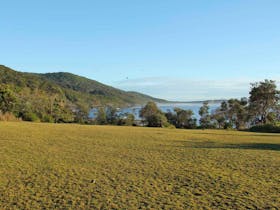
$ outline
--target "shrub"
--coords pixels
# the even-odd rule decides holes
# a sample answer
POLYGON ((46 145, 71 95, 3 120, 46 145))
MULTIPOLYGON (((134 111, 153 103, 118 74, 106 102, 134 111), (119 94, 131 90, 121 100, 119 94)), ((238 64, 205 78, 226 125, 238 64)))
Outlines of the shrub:
POLYGON ((42 119, 42 122, 54 123, 54 120, 52 116, 48 115, 44 115, 42 119))
POLYGON ((280 126, 275 125, 271 124, 265 124, 263 125, 257 125, 250 128, 249 130, 253 132, 260 132, 275 133, 280 133, 280 126))
POLYGON ((14 116, 12 113, 8 112, 7 112, 3 114, 0 110, 0 121, 20 121, 21 119, 14 116))
POLYGON ((25 121, 29 121, 33 122, 40 121, 40 120, 36 114, 32 112, 25 112, 22 117, 23 120, 25 121))

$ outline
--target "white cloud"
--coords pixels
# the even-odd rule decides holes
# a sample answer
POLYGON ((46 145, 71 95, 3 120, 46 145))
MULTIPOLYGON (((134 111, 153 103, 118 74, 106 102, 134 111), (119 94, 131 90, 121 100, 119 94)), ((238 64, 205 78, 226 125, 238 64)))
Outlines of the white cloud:
MULTIPOLYGON (((246 78, 238 79, 214 80, 194 80, 182 78, 150 77, 152 78, 143 78, 131 79, 115 82, 114 86, 123 90, 136 91, 156 97, 165 99, 170 100, 175 100, 186 101, 195 100, 218 99, 224 99, 246 97, 250 89, 250 83, 263 80, 261 79, 244 79, 246 78)), ((277 81, 278 87, 280 87, 280 79, 276 79, 272 79, 277 81)))

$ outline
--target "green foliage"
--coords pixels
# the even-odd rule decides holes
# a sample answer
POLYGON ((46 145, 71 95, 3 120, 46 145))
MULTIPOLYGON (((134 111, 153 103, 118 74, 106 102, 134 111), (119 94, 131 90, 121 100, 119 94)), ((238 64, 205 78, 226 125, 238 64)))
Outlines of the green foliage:
POLYGON ((257 125, 250 128, 249 130, 253 132, 258 132, 273 133, 280 133, 280 125, 268 124, 264 124, 260 125, 257 125))
POLYGON ((52 116, 48 115, 45 115, 43 116, 41 121, 43 122, 54 123, 55 121, 52 116))
POLYGON ((168 123, 166 117, 161 113, 157 113, 150 115, 146 117, 147 125, 149 127, 167 127, 168 125, 168 123))
POLYGON ((194 114, 192 110, 185 110, 178 108, 174 108, 174 113, 170 112, 166 113, 165 115, 169 123, 173 125, 177 128, 181 128, 192 129, 197 127, 196 123, 196 119, 193 116, 194 114))
POLYGON ((130 126, 136 125, 135 122, 135 116, 133 114, 127 113, 121 116, 119 116, 118 120, 117 125, 130 126))
MULTIPOLYGON (((153 98, 142 94, 131 92, 127 92, 104 85, 96 81, 68 73, 59 72, 61 73, 35 74, 18 72, 4 66, 0 65, 0 110, 3 112, 12 112, 17 116, 31 115, 30 113, 44 122, 66 122, 89 123, 88 115, 92 106, 104 106, 111 105, 115 107, 146 103, 148 101, 164 101, 159 99, 153 98)), ((25 117, 22 119, 32 119, 30 117, 25 117)))
POLYGON ((107 124, 107 120, 106 111, 104 107, 99 107, 98 109, 97 116, 95 120, 96 124, 101 125, 105 125, 107 124))
MULTIPOLYGON (((152 127, 165 127, 171 124, 178 128, 196 128, 196 119, 194 119, 190 110, 174 110, 175 113, 170 112, 165 114, 160 111, 154 102, 165 102, 162 100, 150 97, 139 93, 122 91, 102 84, 96 81, 68 73, 59 73, 37 74, 17 72, 4 66, 0 65, 0 111, 3 113, 11 113, 17 118, 22 118, 23 120, 48 122, 65 123, 75 122, 78 123, 92 123, 88 117, 89 111, 92 107, 107 107, 95 122, 99 124, 126 125, 134 125, 134 120, 123 118, 117 114, 116 109, 111 107, 120 107, 135 104, 148 103, 141 111, 140 115, 143 119, 145 125, 152 127)), ((265 124, 273 124, 280 120, 280 91, 276 89, 275 81, 269 80, 252 84, 249 103, 245 97, 240 100, 236 99, 232 99, 223 102, 219 108, 212 114, 209 113, 209 106, 206 101, 199 111, 201 117, 199 121, 201 128, 223 128, 246 129, 252 125, 265 124)))
POLYGON ((14 94, 8 85, 4 85, 0 84, 0 111, 3 113, 9 112, 13 112, 16 102, 16 98, 14 94))
MULTIPOLYGON (((227 101, 222 103, 220 107, 211 115, 212 120, 218 123, 218 128, 224 127, 225 129, 230 128, 234 128, 239 130, 248 129, 252 125, 259 125, 264 123, 269 124, 274 124, 280 119, 280 115, 278 101, 276 105, 270 106, 270 108, 267 108, 267 111, 264 111, 265 115, 262 115, 260 110, 265 110, 262 108, 260 109, 264 105, 260 105, 259 110, 259 113, 256 112, 257 102, 258 96, 254 95, 256 102, 249 101, 245 98, 241 98, 241 100, 235 99, 231 99, 227 101)), ((274 129, 269 129, 269 126, 265 125, 266 126, 257 126, 252 128, 251 130, 254 131, 259 129, 268 132, 274 129)), ((262 100, 258 103, 263 104, 270 104, 270 101, 265 102, 264 103, 265 99, 259 99, 262 100)), ((254 88, 258 89, 259 87, 259 83, 256 83, 253 89, 256 91, 254 88)), ((261 92, 259 98, 263 97, 261 92)), ((274 93, 279 91, 273 90, 274 93)), ((265 83, 270 82, 266 80, 265 83)), ((277 95, 275 100, 277 101, 277 95)), ((251 99, 252 101, 252 96, 251 99)))
POLYGON ((175 108, 174 111, 176 112, 177 118, 177 126, 175 127, 182 128, 195 128, 196 126, 196 119, 193 118, 194 113, 193 112, 192 110, 184 110, 177 108, 175 108))
POLYGON ((228 113, 228 118, 230 123, 233 124, 236 129, 241 129, 245 128, 246 123, 248 120, 248 113, 246 105, 248 105, 247 104, 244 99, 242 100, 234 99, 230 99, 228 102, 229 106, 228 113))
POLYGON ((166 117, 165 116, 160 110, 154 102, 148 102, 140 111, 140 117, 142 117, 143 118, 145 123, 146 123, 148 127, 164 127, 168 126, 169 122, 168 124, 166 117))
POLYGON ((40 120, 36 114, 32 112, 28 111, 29 112, 24 112, 21 117, 24 121, 28 121, 35 122, 41 121, 40 120))
POLYGON ((149 101, 154 101, 163 102, 164 100, 157 99, 143 94, 132 92, 126 92, 103 84, 96 81, 92 80, 72 74, 63 72, 57 73, 51 73, 40 75, 48 80, 53 82, 63 88, 69 90, 67 95, 68 99, 75 98, 75 95, 79 95, 78 98, 82 100, 88 100, 83 96, 87 95, 91 100, 95 100, 96 105, 103 105, 103 106, 107 105, 112 104, 116 106, 125 106, 133 104, 141 104, 145 103, 149 101))
POLYGON ((211 117, 209 111, 209 106, 208 102, 204 102, 202 107, 200 107, 199 112, 200 117, 201 117, 199 121, 200 123, 200 127, 204 129, 207 128, 211 128, 214 126, 211 123, 211 117))
POLYGON ((252 85, 250 93, 250 104, 249 108, 250 114, 254 117, 255 121, 254 125, 259 123, 264 124, 268 123, 268 118, 271 112, 274 112, 277 108, 279 104, 280 100, 280 91, 275 88, 277 88, 274 80, 266 80, 264 81, 251 84, 252 85))
POLYGON ((135 125, 134 124, 135 118, 133 114, 127 114, 125 119, 124 120, 124 125, 129 126, 135 125))
POLYGON ((229 115, 228 102, 226 101, 222 101, 220 107, 216 109, 214 113, 211 116, 211 120, 214 121, 214 125, 217 125, 217 128, 222 128, 226 129, 230 127, 231 124, 229 119, 229 115))
POLYGON ((150 116, 154 114, 159 113, 161 112, 157 106, 156 103, 152 102, 148 102, 141 110, 140 112, 140 116, 144 118, 150 116))
POLYGON ((117 125, 118 123, 119 117, 117 111, 118 110, 114 107, 109 106, 109 107, 106 108, 106 122, 111 125, 117 125))

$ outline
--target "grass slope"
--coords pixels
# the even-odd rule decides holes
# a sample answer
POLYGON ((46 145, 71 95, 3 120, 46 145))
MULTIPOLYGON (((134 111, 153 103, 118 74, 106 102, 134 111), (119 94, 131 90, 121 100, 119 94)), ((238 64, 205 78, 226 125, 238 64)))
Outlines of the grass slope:
POLYGON ((280 136, 276 134, 261 134, 231 131, 156 129, 150 128, 86 126, 63 124, 9 123, 2 122, 0 126, 0 209, 128 209, 161 209, 195 209, 199 208, 210 209, 280 209, 280 136))

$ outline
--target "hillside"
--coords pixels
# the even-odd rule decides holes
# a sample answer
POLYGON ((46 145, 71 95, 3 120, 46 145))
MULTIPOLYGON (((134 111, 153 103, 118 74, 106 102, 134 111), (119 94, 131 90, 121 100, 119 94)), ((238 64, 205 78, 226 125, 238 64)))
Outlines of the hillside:
POLYGON ((143 104, 149 101, 165 102, 165 100, 154 98, 140 93, 134 92, 129 92, 118 89, 112 87, 90 79, 69 73, 61 72, 56 73, 39 74, 39 76, 44 78, 58 85, 64 89, 68 91, 74 91, 93 96, 98 97, 102 101, 110 103, 120 105, 118 106, 138 104, 143 104))
POLYGON ((60 121, 67 121, 71 122, 74 118, 81 117, 76 115, 81 115, 86 116, 91 107, 103 105, 108 105, 121 107, 134 105, 137 104, 143 104, 149 101, 164 102, 164 100, 158 99, 142 94, 134 92, 128 92, 108 86, 93 80, 69 73, 60 72, 56 73, 39 74, 19 72, 2 65, 0 65, 0 84, 10 91, 17 102, 16 101, 15 111, 19 117, 28 118, 36 117, 44 121, 44 118, 57 118, 64 118, 60 121), (29 113, 23 113, 24 110, 29 113), (27 117, 24 115, 31 115, 27 117))

